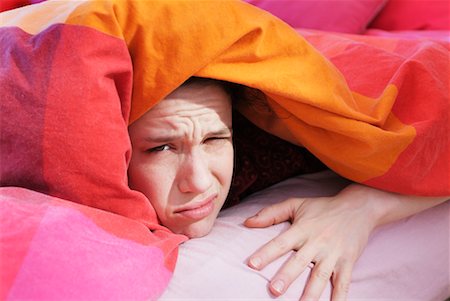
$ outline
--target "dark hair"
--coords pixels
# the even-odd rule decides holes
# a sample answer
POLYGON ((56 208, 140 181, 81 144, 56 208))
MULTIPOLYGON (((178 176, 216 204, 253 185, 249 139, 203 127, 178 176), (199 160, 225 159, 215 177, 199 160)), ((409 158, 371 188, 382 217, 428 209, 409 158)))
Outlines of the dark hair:
POLYGON ((230 97, 233 104, 244 101, 252 104, 256 111, 267 113, 272 113, 272 109, 268 106, 266 95, 260 90, 243 85, 226 81, 208 78, 198 77, 193 76, 184 82, 181 86, 185 86, 193 84, 217 85, 221 86, 230 97))

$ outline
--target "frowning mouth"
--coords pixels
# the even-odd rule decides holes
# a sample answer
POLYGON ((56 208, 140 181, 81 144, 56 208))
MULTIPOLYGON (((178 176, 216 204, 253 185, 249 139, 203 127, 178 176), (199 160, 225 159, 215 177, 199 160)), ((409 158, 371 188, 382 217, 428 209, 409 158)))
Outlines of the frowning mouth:
POLYGON ((175 213, 180 214, 186 217, 191 219, 198 220, 205 218, 213 212, 215 204, 214 205, 214 201, 218 196, 219 195, 215 194, 211 196, 202 201, 191 204, 188 205, 182 208, 175 211, 175 213))

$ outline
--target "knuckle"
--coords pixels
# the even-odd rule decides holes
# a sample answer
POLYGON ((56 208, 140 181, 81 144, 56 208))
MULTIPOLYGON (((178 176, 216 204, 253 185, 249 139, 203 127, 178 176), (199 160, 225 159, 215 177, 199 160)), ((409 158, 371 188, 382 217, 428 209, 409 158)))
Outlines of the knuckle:
POLYGON ((290 249, 289 244, 289 243, 285 238, 281 237, 276 237, 272 242, 274 247, 279 251, 281 252, 285 252, 289 250, 290 249))
POLYGON ((304 256, 305 255, 300 252, 296 252, 293 257, 293 261, 294 261, 296 265, 303 266, 305 266, 306 267, 311 261, 304 256))
POLYGON ((336 289, 340 291, 341 293, 346 294, 349 292, 350 286, 350 282, 346 281, 340 281, 333 287, 336 289))
POLYGON ((317 268, 317 269, 314 274, 316 278, 327 281, 328 280, 331 278, 332 272, 333 271, 323 268, 317 268))

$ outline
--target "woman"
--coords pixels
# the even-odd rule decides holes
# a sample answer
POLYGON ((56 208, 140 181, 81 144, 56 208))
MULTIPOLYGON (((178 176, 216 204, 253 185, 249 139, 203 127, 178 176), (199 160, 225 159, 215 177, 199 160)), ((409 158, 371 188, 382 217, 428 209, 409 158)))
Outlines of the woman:
MULTIPOLYGON (((133 153, 129 169, 130 187, 142 192, 148 197, 156 211, 161 222, 174 232, 184 234, 191 238, 204 236, 209 233, 220 210, 227 199, 233 177, 232 101, 236 102, 244 95, 242 87, 214 80, 191 78, 131 125, 129 131, 133 147, 133 153)), ((371 232, 378 226, 407 217, 444 202, 448 197, 428 197, 404 196, 378 190, 357 184, 352 184, 335 196, 313 199, 293 198, 264 209, 244 223, 249 227, 265 227, 289 220, 292 224, 291 228, 269 242, 250 257, 248 264, 255 269, 260 269, 291 250, 298 250, 271 280, 270 290, 276 296, 283 294, 287 288, 304 270, 311 262, 316 263, 301 300, 317 300, 331 277, 333 285, 332 300, 345 300, 350 284, 352 268, 365 246, 371 232)))

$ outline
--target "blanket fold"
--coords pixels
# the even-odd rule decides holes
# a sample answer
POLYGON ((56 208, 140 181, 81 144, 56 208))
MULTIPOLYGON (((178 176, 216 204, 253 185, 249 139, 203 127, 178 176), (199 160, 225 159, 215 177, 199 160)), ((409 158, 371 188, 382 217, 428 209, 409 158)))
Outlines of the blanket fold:
MULTIPOLYGON (((271 15, 241 1, 88 1, 50 1, 2 13, 0 19, 1 153, 0 186, 24 187, 28 194, 12 195, 9 189, 0 191, 2 225, 14 226, 24 215, 14 219, 5 212, 32 206, 35 199, 52 198, 45 201, 57 216, 48 222, 60 226, 61 220, 83 227, 85 220, 78 215, 63 214, 58 207, 73 209, 71 203, 77 203, 79 213, 95 224, 98 216, 108 213, 100 227, 110 235, 121 238, 119 217, 147 227, 145 244, 162 251, 147 260, 166 269, 162 278, 148 270, 141 271, 149 283, 136 296, 154 299, 160 295, 170 278, 176 259, 176 246, 187 238, 171 233, 159 223, 154 210, 145 196, 127 187, 127 167, 132 152, 126 127, 192 75, 235 82, 264 92, 269 112, 263 113, 251 102, 238 104, 238 108, 252 122, 270 132, 304 146, 331 168, 346 178, 382 189, 407 194, 430 195, 449 195, 449 71, 448 48, 440 43, 377 37, 360 37, 311 31, 297 32, 271 15)), ((15 298, 14 289, 23 273, 39 271, 42 266, 30 265, 18 260, 2 273, 0 299, 15 298)), ((29 249, 21 245, 21 253, 39 254, 46 246, 29 244, 29 249)), ((13 238, 2 236, 2 249, 15 248, 13 238)), ((31 229, 41 229, 41 219, 34 219, 31 229)), ((41 291, 41 298, 52 299, 52 291, 41 291)), ((115 275, 112 267, 106 267, 105 274, 115 275)), ((120 277, 134 277, 131 269, 120 277)), ((78 261, 70 276, 76 275, 78 261)), ((83 240, 86 247, 92 246, 88 240, 83 240)), ((27 282, 30 287, 39 283, 27 282)))

